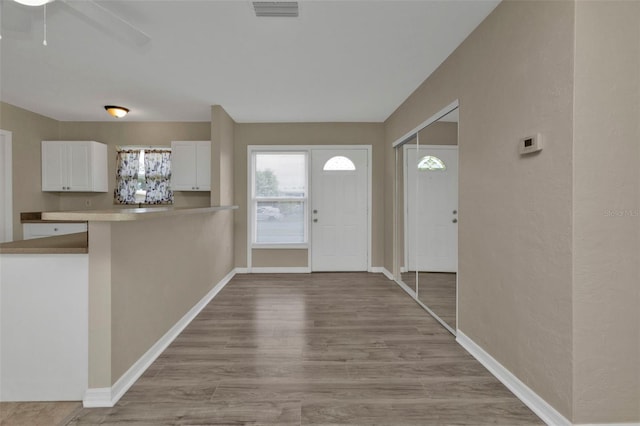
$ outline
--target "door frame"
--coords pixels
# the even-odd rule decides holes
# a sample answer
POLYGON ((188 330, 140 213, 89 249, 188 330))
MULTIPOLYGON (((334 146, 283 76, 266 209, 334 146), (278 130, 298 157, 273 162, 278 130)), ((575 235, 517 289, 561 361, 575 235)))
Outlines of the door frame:
MULTIPOLYGON (((367 272, 372 272, 372 171, 373 167, 372 162, 372 145, 328 145, 326 146, 315 146, 310 149, 309 160, 309 167, 308 172, 310 193, 313 186, 312 177, 313 151, 340 150, 362 150, 366 151, 367 159, 367 243, 367 272)), ((310 271, 313 271, 312 258, 311 230, 310 235, 308 255, 308 263, 310 271)), ((310 230, 312 229, 311 222, 311 215, 309 212, 308 217, 308 225, 310 230)), ((311 201, 311 194, 308 199, 311 201)))
MULTIPOLYGON (((405 162, 403 166, 403 171, 404 201, 403 206, 405 215, 404 222, 404 264, 407 271, 411 268, 408 267, 409 263, 408 255, 409 251, 408 243, 409 228, 408 230, 409 223, 408 216, 409 212, 409 208, 408 204, 409 200, 408 175, 409 171, 408 162, 408 151, 411 149, 420 149, 421 147, 425 147, 439 149, 455 150, 457 154, 458 169, 459 167, 459 145, 419 145, 419 135, 418 138, 418 145, 403 145, 403 158, 405 162)), ((458 262, 459 250, 456 250, 456 275, 458 272, 458 262)), ((457 181, 459 178, 459 168, 456 179, 457 181)), ((459 194, 458 196, 458 202, 459 200, 459 194)))
POLYGON ((373 178, 372 145, 251 145, 247 146, 247 244, 247 272, 299 273, 312 273, 311 222, 311 192, 313 187, 312 176, 312 156, 314 150, 367 150, 367 166, 368 170, 367 177, 367 272, 373 272, 372 261, 372 182, 373 178), (306 244, 292 244, 290 248, 285 244, 275 247, 264 247, 265 249, 292 248, 297 249, 306 247, 308 252, 306 268, 289 268, 285 267, 257 268, 252 267, 253 231, 253 219, 251 189, 253 172, 252 155, 254 151, 291 151, 306 152, 308 160, 307 167, 307 204, 305 222, 308 231, 306 244))
POLYGON ((5 234, 7 241, 13 241, 13 204, 12 181, 12 132, 0 129, 0 133, 4 138, 4 143, 0 147, 4 152, 5 161, 2 165, 4 172, 4 180, 5 186, 3 189, 5 200, 4 220, 5 234))

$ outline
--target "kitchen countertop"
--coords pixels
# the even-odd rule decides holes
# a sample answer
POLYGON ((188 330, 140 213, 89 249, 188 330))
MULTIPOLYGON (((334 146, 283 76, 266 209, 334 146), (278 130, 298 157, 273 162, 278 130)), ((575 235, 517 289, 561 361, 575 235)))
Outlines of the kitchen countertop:
POLYGON ((54 222, 59 223, 57 222, 78 223, 82 223, 85 221, 77 221, 57 220, 53 221, 49 220, 42 220, 42 212, 21 212, 20 215, 21 223, 47 223, 54 222))
POLYGON ((88 232, 77 233, 41 238, 15 241, 0 244, 0 254, 61 254, 88 253, 88 232))
POLYGON ((93 210, 77 211, 41 212, 41 219, 47 221, 78 221, 82 222, 87 221, 99 221, 103 222, 124 221, 131 221, 173 216, 215 212, 226 210, 233 210, 238 208, 238 206, 215 206, 213 207, 187 208, 169 207, 126 208, 120 209, 93 210))

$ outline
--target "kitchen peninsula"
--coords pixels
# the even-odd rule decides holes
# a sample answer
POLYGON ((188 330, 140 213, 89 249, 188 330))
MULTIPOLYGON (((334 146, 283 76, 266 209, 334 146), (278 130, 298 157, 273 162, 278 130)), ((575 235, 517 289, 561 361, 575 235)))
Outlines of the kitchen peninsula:
POLYGON ((64 212, 42 212, 41 219, 49 221, 88 221, 88 233, 75 234, 0 244, 0 261, 3 341, 0 396, 5 400, 83 400, 86 406, 112 406, 205 304, 224 286, 233 273, 233 249, 230 236, 233 229, 233 212, 237 205, 195 208, 162 207, 64 212), (60 343, 66 339, 74 349, 60 343))

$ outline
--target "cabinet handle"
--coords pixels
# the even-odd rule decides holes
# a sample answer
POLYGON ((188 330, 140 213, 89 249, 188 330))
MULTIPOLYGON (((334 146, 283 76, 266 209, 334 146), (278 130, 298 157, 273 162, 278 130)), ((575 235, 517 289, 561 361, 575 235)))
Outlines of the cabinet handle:
POLYGON ((58 232, 58 228, 54 228, 54 232, 58 232))

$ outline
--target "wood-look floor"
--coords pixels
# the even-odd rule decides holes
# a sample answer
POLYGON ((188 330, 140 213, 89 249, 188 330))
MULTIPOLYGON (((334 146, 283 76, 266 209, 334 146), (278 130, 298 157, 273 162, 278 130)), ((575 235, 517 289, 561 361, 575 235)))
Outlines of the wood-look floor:
POLYGON ((403 282, 415 291, 417 290, 417 296, 420 301, 427 306, 446 323, 453 329, 456 330, 456 283, 456 273, 419 272, 417 279, 418 284, 416 287, 416 272, 408 272, 401 275, 403 282))
POLYGON ((5 426, 40 426, 63 425, 67 423, 73 415, 81 409, 81 402, 4 402, 0 403, 0 425, 5 426))
POLYGON ((275 424, 279 425, 346 424, 433 425, 542 424, 538 418, 457 344, 451 335, 391 281, 380 274, 352 273, 325 273, 294 275, 238 275, 200 314, 113 408, 82 409, 69 421, 69 425, 121 424, 154 425, 275 424))

